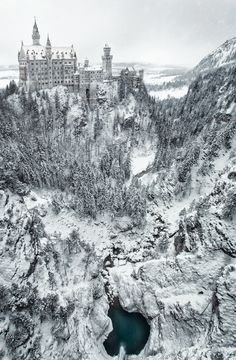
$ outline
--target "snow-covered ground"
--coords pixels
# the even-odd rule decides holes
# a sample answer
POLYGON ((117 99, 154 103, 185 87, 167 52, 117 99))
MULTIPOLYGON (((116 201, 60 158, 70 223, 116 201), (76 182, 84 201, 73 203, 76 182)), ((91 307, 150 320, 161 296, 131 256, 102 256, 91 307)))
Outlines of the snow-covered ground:
POLYGON ((132 159, 131 170, 133 175, 136 175, 141 172, 147 169, 147 167, 153 163, 155 156, 155 151, 146 151, 148 152, 137 153, 133 154, 132 159))
MULTIPOLYGON (((8 189, 0 191, 0 267, 1 303, 3 298, 8 307, 4 306, 0 319, 0 355, 4 354, 11 344, 21 341, 15 349, 14 359, 67 359, 110 360, 102 345, 105 338, 111 330, 111 323, 107 315, 108 301, 105 291, 118 297, 121 304, 127 311, 141 312, 149 322, 151 329, 149 340, 142 353, 128 358, 139 360, 207 359, 236 360, 235 345, 236 339, 235 303, 236 283, 235 234, 236 230, 235 215, 226 221, 222 215, 222 206, 234 206, 235 184, 236 144, 234 139, 230 149, 222 149, 209 165, 209 174, 202 175, 199 170, 206 158, 204 150, 197 164, 191 166, 191 181, 182 191, 175 192, 179 183, 175 182, 176 166, 146 174, 140 179, 146 183, 153 181, 153 186, 148 190, 150 195, 147 207, 147 222, 143 228, 135 228, 127 216, 115 218, 109 214, 103 214, 94 219, 81 217, 70 204, 70 194, 54 190, 34 189, 24 197, 12 194, 8 189), (33 349, 39 349, 43 355, 27 353, 33 349), (16 332, 15 324, 20 325, 16 332)), ((134 148, 131 154, 132 176, 146 170, 153 163, 156 151, 155 139, 151 142, 148 137, 145 143, 134 148)), ((134 98, 131 94, 129 99, 115 108, 122 121, 138 120, 134 98)), ((114 111, 108 113, 104 111, 103 123, 109 122, 111 127, 102 130, 107 140, 112 132, 112 118, 114 111)), ((57 89, 62 103, 67 100, 67 93, 62 86, 49 91, 49 97, 53 98, 57 89)), ((68 115, 69 121, 73 121, 81 110, 76 102, 71 101, 71 109, 68 115)), ((185 92, 172 89, 173 97, 183 96, 185 92)), ((228 108, 228 113, 234 114, 235 103, 228 108)), ((159 81, 163 77, 153 74, 151 79, 159 81)), ((17 96, 13 95, 9 101, 16 103, 17 96)), ((2 358, 6 360, 12 360, 10 353, 2 358)), ((144 128, 146 119, 142 119, 144 128)), ((186 153, 192 149, 188 146, 186 153)))
POLYGON ((188 91, 188 86, 182 86, 184 87, 166 89, 166 90, 155 91, 151 91, 149 92, 150 96, 152 96, 160 100, 163 100, 169 98, 169 97, 174 98, 180 98, 186 95, 188 91))
POLYGON ((188 86, 182 86, 177 88, 175 87, 171 87, 168 89, 162 90, 154 90, 156 84, 157 89, 162 85, 166 83, 174 83, 177 78, 183 74, 187 70, 185 68, 170 66, 171 67, 165 66, 156 66, 150 65, 145 68, 144 75, 144 81, 147 86, 150 95, 160 100, 168 99, 166 98, 170 97, 175 98, 180 98, 187 94, 188 86), (149 88, 150 85, 150 90, 149 88))
POLYGON ((11 80, 13 80, 17 83, 19 78, 18 69, 12 69, 5 67, 4 68, 0 68, 0 89, 4 88, 9 84, 11 80))
POLYGON ((10 81, 13 80, 17 82, 19 80, 17 79, 4 79, 0 78, 0 89, 5 89, 6 86, 9 85, 10 81))
POLYGON ((162 73, 157 75, 150 73, 152 74, 147 73, 149 74, 144 74, 144 79, 145 83, 152 85, 161 85, 165 83, 174 81, 176 79, 176 75, 172 76, 173 75, 163 75, 162 73))

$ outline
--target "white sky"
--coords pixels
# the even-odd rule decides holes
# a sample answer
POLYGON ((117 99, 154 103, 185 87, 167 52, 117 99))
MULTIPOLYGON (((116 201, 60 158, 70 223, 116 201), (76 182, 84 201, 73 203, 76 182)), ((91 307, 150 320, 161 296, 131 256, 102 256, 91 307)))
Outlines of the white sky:
POLYGON ((135 61, 165 64, 194 65, 204 56, 227 39, 236 36, 236 0, 0 0, 0 64, 16 64, 21 40, 26 44, 31 44, 31 38, 34 16, 36 16, 42 44, 46 42, 47 33, 49 33, 52 44, 56 46, 73 44, 78 50, 78 57, 81 62, 87 55, 93 63, 100 60, 103 45, 108 42, 111 46, 115 61, 135 61))

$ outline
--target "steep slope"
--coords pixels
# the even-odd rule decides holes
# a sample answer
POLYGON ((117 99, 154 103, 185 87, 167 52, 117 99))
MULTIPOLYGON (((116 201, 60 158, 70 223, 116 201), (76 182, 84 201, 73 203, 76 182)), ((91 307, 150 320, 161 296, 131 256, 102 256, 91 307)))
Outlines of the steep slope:
POLYGON ((161 84, 148 84, 148 88, 151 96, 157 97, 159 93, 159 99, 165 99, 168 97, 164 94, 169 94, 169 97, 174 97, 179 98, 185 96, 188 87, 192 81, 194 81, 197 76, 214 70, 222 66, 231 66, 235 65, 236 61, 236 38, 231 38, 233 39, 228 40, 201 60, 193 69, 187 71, 183 74, 177 76, 169 82, 168 81, 161 84))
POLYGON ((159 139, 154 172, 143 176, 142 181, 150 184, 148 196, 152 204, 149 210, 149 224, 153 223, 152 234, 155 242, 153 260, 137 265, 130 270, 129 266, 119 269, 112 269, 110 281, 123 306, 130 311, 141 311, 150 321, 152 329, 149 342, 141 356, 136 358, 171 359, 234 359, 236 355, 235 344, 235 307, 236 273, 235 269, 236 247, 235 235, 236 229, 236 193, 235 180, 236 146, 235 79, 236 67, 217 69, 213 72, 198 77, 191 85, 187 97, 174 109, 170 119, 171 110, 167 106, 167 116, 163 118, 163 106, 156 115, 156 119, 159 132, 159 139))
POLYGON ((225 66, 235 64, 236 58, 236 38, 231 38, 233 39, 228 40, 211 53, 201 60, 201 61, 193 70, 194 74, 198 74, 204 72, 210 71, 217 68, 221 66, 225 66))
POLYGON ((0 207, 1 219, 0 286, 1 290, 0 297, 0 353, 1 359, 59 359, 83 359, 88 349, 92 359, 101 351, 96 346, 109 330, 110 324, 106 314, 108 308, 104 293, 99 259, 90 244, 84 242, 80 236, 78 228, 72 227, 67 234, 62 234, 62 229, 58 232, 46 232, 42 220, 48 213, 47 200, 34 195, 34 199, 26 198, 27 206, 22 198, 5 191, 1 191, 0 207), (40 200, 44 205, 43 209, 36 202, 40 200))
POLYGON ((187 96, 180 100, 155 101, 142 92, 130 94, 124 100, 115 102, 101 89, 98 111, 86 109, 78 98, 61 96, 59 107, 57 96, 48 101, 42 95, 28 101, 30 111, 21 104, 24 99, 16 94, 3 100, 1 147, 3 155, 1 159, 0 254, 1 315, 0 320, 0 352, 2 360, 63 359, 101 360, 112 358, 106 354, 102 343, 112 328, 107 313, 110 300, 117 297, 125 310, 141 312, 150 324, 151 332, 147 345, 139 355, 132 355, 129 359, 178 360, 234 360, 236 356, 235 343, 236 243, 235 239, 236 227, 236 67, 219 67, 199 76, 190 86, 187 96), (137 166, 138 160, 143 161, 144 150, 156 151, 154 163, 149 165, 149 155, 144 159, 145 167, 137 166), (136 160, 132 169, 130 162, 137 155, 136 160), (49 118, 49 131, 44 131, 49 118))
POLYGON ((157 120, 159 131, 159 138, 156 156, 155 169, 160 170, 168 177, 164 179, 167 185, 169 177, 172 184, 173 193, 181 198, 184 193, 189 195, 199 187, 203 186, 203 192, 210 186, 210 182, 214 183, 217 176, 217 172, 223 170, 227 163, 226 158, 232 153, 234 142, 236 125, 235 110, 236 83, 235 81, 236 68, 220 68, 208 74, 200 76, 190 85, 188 93, 185 99, 178 104, 180 105, 173 109, 172 120, 159 122, 160 116, 157 112, 157 120))

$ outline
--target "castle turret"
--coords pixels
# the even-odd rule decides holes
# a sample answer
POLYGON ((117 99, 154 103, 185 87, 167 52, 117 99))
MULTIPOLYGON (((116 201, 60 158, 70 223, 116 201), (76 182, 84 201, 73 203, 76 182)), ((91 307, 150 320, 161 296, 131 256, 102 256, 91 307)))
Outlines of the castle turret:
POLYGON ((25 86, 27 79, 27 60, 26 53, 25 53, 23 41, 22 40, 21 47, 21 48, 18 54, 19 68, 19 75, 20 85, 21 85, 25 86))
POLYGON ((104 48, 104 55, 102 57, 103 66, 104 78, 106 79, 110 79, 112 76, 112 62, 113 56, 111 54, 111 48, 106 44, 104 48))
POLYGON ((48 87, 51 88, 53 87, 53 83, 52 66, 52 47, 51 42, 48 34, 47 36, 47 40, 45 48, 46 59, 47 61, 47 75, 48 87))
POLYGON ((32 37, 33 41, 33 45, 35 46, 40 45, 40 36, 38 28, 36 21, 36 18, 35 20, 35 24, 34 22, 32 37))
POLYGON ((89 67, 89 61, 87 57, 84 62, 84 67, 87 68, 89 67))
POLYGON ((51 52, 52 48, 51 43, 49 38, 49 34, 47 37, 46 48, 45 46, 46 51, 46 55, 48 58, 52 58, 51 57, 52 50, 51 52))
POLYGON ((19 62, 21 61, 25 61, 26 59, 26 55, 24 49, 23 40, 21 43, 21 48, 18 54, 18 58, 19 62))

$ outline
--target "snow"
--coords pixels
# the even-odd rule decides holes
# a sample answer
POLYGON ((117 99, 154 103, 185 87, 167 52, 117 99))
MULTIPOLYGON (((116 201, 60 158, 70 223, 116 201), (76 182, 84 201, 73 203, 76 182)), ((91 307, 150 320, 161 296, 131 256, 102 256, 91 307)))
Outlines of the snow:
MULTIPOLYGON (((31 210, 37 210, 45 230, 38 242, 40 252, 45 250, 45 261, 39 261, 35 271, 27 281, 33 281, 42 297, 55 291, 59 297, 60 304, 66 307, 68 299, 75 305, 75 309, 68 319, 70 339, 63 342, 62 357, 66 348, 75 346, 83 350, 84 359, 97 360, 111 359, 103 352, 102 343, 104 338, 110 330, 107 314, 108 306, 102 275, 105 271, 114 295, 118 295, 121 303, 127 310, 141 312, 151 323, 151 333, 146 352, 130 358, 135 359, 148 359, 147 353, 155 354, 150 359, 162 360, 167 359, 172 360, 175 352, 179 352, 180 359, 186 358, 181 356, 180 352, 202 347, 206 346, 205 336, 207 332, 218 341, 221 335, 213 333, 217 328, 212 310, 212 296, 218 291, 220 311, 222 331, 225 335, 222 340, 224 348, 234 330, 233 315, 234 287, 236 272, 228 274, 226 266, 235 265, 235 261, 221 251, 216 249, 217 235, 214 231, 217 220, 211 210, 205 215, 199 212, 201 219, 203 235, 203 242, 199 241, 197 229, 191 229, 183 234, 187 245, 190 237, 192 241, 197 243, 196 251, 189 253, 184 251, 176 256, 174 246, 175 239, 172 232, 178 230, 179 214, 183 208, 187 208, 186 217, 193 218, 196 213, 196 207, 190 212, 188 208, 193 200, 209 194, 226 164, 230 169, 229 156, 226 151, 221 151, 212 163, 211 172, 203 178, 198 172, 201 162, 192 167, 191 186, 187 195, 180 200, 172 199, 165 204, 157 202, 154 211, 149 211, 146 228, 140 229, 130 227, 129 217, 113 219, 107 214, 101 215, 95 220, 82 217, 68 206, 64 204, 58 215, 53 212, 51 204, 55 194, 68 196, 58 191, 46 190, 34 190, 21 201, 14 199, 14 214, 10 221, 8 238, 18 239, 18 245, 14 248, 15 258, 5 247, 5 239, 0 242, 0 283, 11 284, 12 280, 24 282, 23 275, 27 273, 33 254, 32 241, 25 225, 34 212, 31 210), (101 268, 94 270, 98 266, 94 258, 89 265, 91 273, 96 275, 91 278, 87 276, 85 252, 82 245, 79 252, 67 252, 67 239, 73 230, 77 230, 81 241, 94 250, 101 264, 101 268), (59 268, 54 267, 54 261, 50 257, 50 246, 55 250, 54 254, 58 254, 59 268), (107 255, 113 255, 111 269, 104 269, 103 262, 107 255), (165 235, 168 242, 168 248, 166 252, 159 251, 158 247, 165 235), (49 272, 54 275, 56 285, 49 286, 49 272), (114 247, 120 250, 118 255, 114 255, 114 247), (215 247, 211 252, 212 242, 215 247), (146 254, 152 250, 151 256, 146 254)), ((155 160, 156 146, 147 143, 132 150, 131 157, 131 168, 133 176, 143 172, 155 160)), ((59 358, 60 344, 56 342, 51 330, 57 324, 51 319, 36 325, 36 331, 41 331, 42 335, 41 347, 45 358, 59 358)), ((126 120, 135 114, 135 100, 131 96, 128 103, 118 107, 126 120)), ((223 226, 227 227, 224 243, 234 238, 235 228, 234 223, 228 224, 222 219, 223 226)), ((49 97, 54 96, 57 89, 62 102, 66 102, 68 93, 62 86, 49 91, 49 97)), ((81 111, 78 104, 73 104, 68 117, 73 120, 81 111)), ((159 173, 147 173, 140 179, 144 181, 158 180, 159 173)), ((11 202, 5 210, 0 205, 0 215, 2 223, 6 222, 11 202)), ((171 193, 172 189, 168 182, 173 173, 167 171, 164 186, 171 193)), ((104 124, 116 115, 112 110, 109 115, 105 115, 104 124)), ((5 205, 6 195, 2 190, 0 198, 1 203, 5 205)), ((194 355, 187 358, 196 360, 201 356, 194 355)), ((227 179, 227 172, 223 176, 227 179)))
POLYGON ((151 91, 149 92, 150 96, 152 96, 160 100, 164 100, 170 97, 173 98, 180 98, 186 95, 188 91, 188 86, 182 86, 184 87, 165 89, 167 90, 151 91))
POLYGON ((0 89, 4 88, 9 84, 11 80, 13 80, 17 83, 18 83, 19 77, 19 72, 17 68, 17 70, 13 69, 6 68, 2 68, 1 70, 0 68, 0 89))
POLYGON ((11 69, 2 69, 4 70, 0 70, 0 78, 15 78, 17 77, 19 72, 17 68, 17 70, 11 69))
POLYGON ((228 40, 208 55, 196 66, 194 70, 197 72, 207 72, 205 71, 210 70, 223 66, 228 66, 235 65, 235 59, 236 39, 235 37, 229 40, 228 40))
POLYGON ((226 112, 228 114, 230 114, 234 111, 236 103, 234 102, 232 102, 226 112))
POLYGON ((37 190, 34 191, 32 190, 29 195, 25 197, 25 203, 28 209, 31 210, 43 205, 46 206, 48 205, 48 200, 49 194, 48 196, 47 192, 42 193, 41 191, 37 190))
MULTIPOLYGON (((74 56, 73 56, 75 51, 72 45, 69 47, 52 47, 52 59, 56 59, 54 60, 61 59, 70 60, 74 60, 74 56)), ((45 59, 45 54, 46 50, 45 46, 37 45, 38 46, 30 45, 24 45, 24 48, 25 54, 28 54, 30 59, 32 60, 36 59, 40 60, 45 59)))
POLYGON ((152 85, 161 85, 165 83, 172 82, 176 79, 176 75, 172 76, 173 75, 168 76, 168 75, 159 74, 157 75, 148 75, 144 76, 144 79, 145 83, 152 85))
MULTIPOLYGON (((232 316, 228 309, 233 309, 228 291, 233 295, 233 288, 224 288, 226 278, 232 287, 236 277, 235 272, 225 272, 225 277, 219 281, 223 269, 230 259, 220 251, 212 253, 206 250, 202 253, 181 253, 177 257, 170 254, 155 254, 156 258, 146 260, 144 253, 139 250, 139 263, 134 264, 131 259, 135 248, 139 249, 143 246, 148 230, 136 230, 131 238, 128 233, 122 234, 117 231, 114 243, 110 236, 115 228, 108 216, 98 217, 96 221, 81 218, 73 211, 64 207, 57 216, 50 207, 53 192, 45 190, 33 190, 30 194, 24 197, 25 203, 19 202, 17 206, 22 209, 26 206, 28 210, 39 209, 43 206, 46 210, 46 214, 40 218, 45 226, 46 237, 40 238, 40 250, 47 248, 47 242, 52 244, 59 255, 62 262, 60 270, 55 271, 52 261, 48 258, 47 272, 43 261, 38 264, 33 278, 41 298, 55 292, 59 295, 59 303, 62 307, 67 305, 67 299, 71 300, 75 306, 75 310, 68 320, 70 340, 63 342, 63 347, 78 345, 84 352, 89 360, 98 359, 98 360, 111 359, 103 351, 102 344, 104 337, 112 329, 107 314, 108 303, 103 288, 103 282, 99 283, 85 277, 86 260, 83 250, 69 257, 65 250, 65 240, 73 229, 79 229, 80 239, 88 244, 94 244, 96 253, 103 260, 110 252, 113 244, 119 245, 122 250, 127 251, 123 258, 123 252, 114 258, 114 265, 107 276, 114 295, 119 296, 121 305, 128 311, 140 311, 151 323, 151 332, 147 348, 148 353, 155 353, 159 331, 158 319, 162 320, 163 338, 159 340, 163 350, 161 359, 167 359, 164 355, 170 353, 169 360, 173 357, 173 348, 180 352, 185 349, 191 349, 194 345, 198 346, 205 334, 212 315, 212 297, 216 282, 220 290, 220 299, 221 313, 224 317, 223 326, 227 325, 226 330, 232 325, 232 316), (54 291, 49 286, 48 270, 52 273, 56 282, 54 291), (93 298, 94 289, 101 291, 101 296, 98 300, 93 298), (60 238, 54 238, 55 231, 62 234, 60 238), (193 339, 192 333, 196 334, 193 339)), ((2 280, 3 284, 9 284, 16 270, 18 278, 21 273, 26 273, 29 266, 28 260, 21 256, 17 247, 17 262, 9 261, 8 255, 0 264, 2 280)), ((49 347, 55 347, 55 341, 51 329, 57 325, 51 320, 38 325, 42 333, 41 345, 45 357, 49 352, 49 347)), ((136 150, 133 154, 135 161, 143 163, 142 169, 146 167, 148 163, 147 159, 153 155, 151 149, 147 147, 145 154, 136 150)), ((178 218, 177 213, 190 200, 186 198, 183 202, 174 203, 168 216, 171 223, 178 218)), ((31 255, 30 237, 24 239, 26 257, 31 255)), ((222 168, 224 154, 222 153, 214 166, 217 170, 222 168)), ((148 359, 145 352, 137 356, 132 356, 132 359, 148 359)), ((159 355, 153 356, 153 359, 160 360, 159 355)), ((97 264, 89 264, 90 269, 97 264)), ((4 193, 1 202, 5 203, 4 193)), ((52 352, 57 355, 56 348, 52 352)), ((197 356, 190 358, 196 360, 197 356)), ((66 326, 64 332, 68 331, 66 326)))
POLYGON ((189 197, 186 197, 180 201, 175 201, 171 204, 169 208, 163 210, 166 218, 167 223, 169 223, 169 226, 170 232, 174 232, 178 227, 179 217, 180 212, 185 208, 187 209, 192 201, 194 197, 193 196, 189 197))
POLYGON ((9 84, 12 79, 1 79, 0 77, 0 89, 2 89, 6 88, 7 84, 8 86, 9 84))
POLYGON ((152 164, 155 158, 155 153, 154 151, 150 152, 150 150, 148 153, 134 154, 133 155, 131 159, 131 170, 133 175, 136 175, 143 171, 147 169, 148 166, 152 164))
MULTIPOLYGON (((42 190, 34 190, 24 198, 26 206, 29 210, 36 209, 45 209, 45 214, 42 218, 47 234, 52 237, 56 235, 60 235, 62 239, 66 239, 73 230, 78 230, 81 240, 91 244, 95 244, 98 253, 102 253, 104 249, 108 249, 110 242, 110 237, 111 229, 109 226, 109 219, 106 219, 108 224, 105 224, 105 218, 102 216, 100 220, 102 224, 98 227, 99 217, 96 221, 82 218, 73 210, 63 208, 58 215, 54 213, 51 208, 53 193, 52 191, 42 190)), ((44 238, 40 240, 45 245, 45 240, 44 238)))

